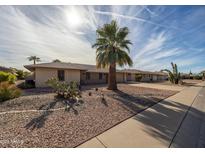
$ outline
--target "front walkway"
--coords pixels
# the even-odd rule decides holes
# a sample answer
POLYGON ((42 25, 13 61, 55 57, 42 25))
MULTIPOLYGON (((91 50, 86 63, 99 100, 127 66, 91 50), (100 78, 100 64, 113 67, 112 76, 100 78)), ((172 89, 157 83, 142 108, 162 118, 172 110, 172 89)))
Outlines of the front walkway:
MULTIPOLYGON (((196 98, 200 97, 201 93, 198 97, 197 96, 201 90, 205 91, 202 87, 205 86, 205 82, 196 85, 188 88, 186 88, 177 94, 166 99, 162 101, 154 106, 135 116, 127 120, 92 139, 79 146, 80 147, 114 147, 175 147, 181 147, 180 143, 185 140, 189 139, 188 135, 189 131, 186 131, 186 135, 178 135, 179 132, 185 132, 180 129, 184 126, 190 127, 191 123, 188 119, 189 124, 184 125, 185 119, 186 121, 189 114, 190 107, 194 104, 196 98)), ((205 130, 205 121, 204 126, 202 130, 205 130)), ((205 141, 204 138, 200 140, 205 141)))

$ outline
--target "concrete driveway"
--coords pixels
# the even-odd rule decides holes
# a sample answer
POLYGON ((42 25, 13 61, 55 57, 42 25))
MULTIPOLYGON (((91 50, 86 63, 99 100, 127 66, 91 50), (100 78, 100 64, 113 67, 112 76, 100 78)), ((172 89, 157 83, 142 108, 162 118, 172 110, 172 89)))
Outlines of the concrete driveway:
POLYGON ((134 83, 129 83, 129 85, 134 86, 140 87, 151 88, 165 90, 180 91, 184 89, 185 88, 186 88, 185 86, 175 85, 165 85, 158 83, 143 83, 138 82, 134 83))
POLYGON ((173 142, 171 143, 171 147, 176 148, 205 148, 205 88, 202 88, 198 95, 190 107, 183 121, 183 122, 177 132, 175 137, 173 138, 173 142))
POLYGON ((131 147, 131 148, 138 147, 165 147, 163 148, 172 147, 205 147, 205 121, 204 117, 205 107, 205 102, 204 104, 205 96, 204 94, 205 90, 205 82, 186 88, 180 92, 166 99, 131 118, 110 129, 79 146, 85 148, 97 147, 101 148, 103 147, 116 148, 116 147, 120 148, 131 147))

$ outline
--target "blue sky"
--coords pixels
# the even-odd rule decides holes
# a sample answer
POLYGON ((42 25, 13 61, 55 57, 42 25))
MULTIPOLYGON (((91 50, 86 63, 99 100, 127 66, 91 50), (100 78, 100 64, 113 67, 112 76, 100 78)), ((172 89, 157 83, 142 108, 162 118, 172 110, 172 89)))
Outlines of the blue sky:
POLYGON ((49 62, 56 58, 66 62, 71 62, 91 64, 95 64, 95 50, 90 47, 95 42, 96 36, 95 30, 104 24, 109 22, 113 19, 117 20, 120 26, 127 26, 130 30, 129 38, 132 42, 131 51, 130 55, 134 63, 133 68, 144 70, 157 71, 166 68, 170 68, 170 61, 178 64, 180 71, 185 72, 199 72, 205 69, 205 24, 204 20, 205 14, 205 6, 0 6, 0 65, 11 67, 23 68, 23 65, 32 63, 25 59, 31 55, 35 55, 41 58, 42 62, 49 62))

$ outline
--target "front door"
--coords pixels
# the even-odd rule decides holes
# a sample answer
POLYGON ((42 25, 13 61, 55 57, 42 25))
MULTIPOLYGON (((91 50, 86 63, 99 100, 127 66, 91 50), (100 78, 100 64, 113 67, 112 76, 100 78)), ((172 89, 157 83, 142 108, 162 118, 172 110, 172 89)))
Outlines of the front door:
POLYGON ((127 81, 131 81, 131 73, 128 73, 127 76, 127 81))
POLYGON ((108 74, 106 72, 105 76, 106 80, 106 83, 108 83, 108 74))

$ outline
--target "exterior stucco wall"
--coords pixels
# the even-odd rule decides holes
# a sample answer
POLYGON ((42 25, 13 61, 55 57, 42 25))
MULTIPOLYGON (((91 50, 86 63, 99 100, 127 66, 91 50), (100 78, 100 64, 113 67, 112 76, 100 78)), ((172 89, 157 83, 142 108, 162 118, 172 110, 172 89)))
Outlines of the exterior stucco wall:
MULTIPOLYGON (((166 75, 162 75, 148 74, 140 74, 138 75, 142 75, 142 79, 140 81, 144 82, 155 81, 160 81, 168 79, 167 78, 167 76, 166 75)), ((129 76, 128 73, 126 75, 127 81, 136 81, 135 77, 135 73, 131 73, 129 76)))
POLYGON ((69 82, 74 81, 78 82, 79 84, 80 82, 80 70, 65 70, 65 81, 69 83, 69 82))
POLYGON ((127 82, 127 73, 124 73, 124 82, 127 82))
POLYGON ((151 79, 152 75, 148 74, 143 74, 142 77, 141 81, 147 82, 145 81, 151 81, 151 79))
POLYGON ((157 80, 160 81, 169 79, 168 78, 168 76, 157 76, 157 80))
POLYGON ((99 79, 99 73, 97 72, 89 72, 90 74, 90 79, 86 79, 86 72, 85 71, 81 71, 80 79, 82 84, 101 84, 106 83, 106 78, 108 77, 105 77, 109 74, 105 73, 102 73, 102 79, 99 79))
POLYGON ((35 71, 35 83, 36 87, 44 87, 46 86, 45 82, 49 79, 53 77, 56 78, 57 78, 57 70, 53 69, 43 68, 36 68, 35 71))
MULTIPOLYGON (((86 84, 98 84, 102 83, 103 84, 107 83, 108 73, 102 73, 102 79, 99 79, 99 73, 97 72, 90 72, 90 79, 86 79, 86 71, 74 70, 68 69, 70 70, 64 70, 65 72, 65 80, 66 82, 75 81, 79 83, 86 84)), ((47 85, 45 83, 47 80, 53 77, 55 78, 59 77, 57 75, 58 69, 44 68, 36 68, 35 71, 35 79, 36 87, 47 87, 47 85)), ((131 73, 129 77, 128 78, 128 73, 124 73, 118 72, 116 74, 116 79, 118 83, 122 82, 131 81, 136 81, 135 77, 135 73, 131 73)), ((142 74, 142 79, 140 80, 145 82, 152 81, 157 81, 166 80, 167 78, 167 76, 159 75, 146 74, 142 74)))
POLYGON ((116 80, 118 83, 123 82, 125 81, 124 77, 124 73, 121 73, 117 72, 116 75, 116 80))
MULTIPOLYGON (((35 71, 35 83, 36 87, 47 87, 47 85, 45 83, 47 80, 53 77, 53 78, 57 78, 57 71, 58 69, 41 68, 36 68, 35 71)), ((80 82, 80 70, 65 70, 65 81, 68 82, 73 81, 80 82)))
MULTIPOLYGON (((99 77, 99 73, 95 72, 90 72, 90 77, 89 81, 87 78, 86 80, 86 73, 85 71, 81 71, 81 83, 84 84, 104 84, 108 82, 106 81, 108 76, 108 73, 102 73, 103 75, 102 74, 102 78, 100 81, 99 77)), ((117 72, 116 75, 116 81, 119 82, 117 83, 124 82, 124 73, 121 73, 117 72)))
POLYGON ((127 73, 126 75, 127 81, 135 81, 136 80, 135 77, 135 73, 127 73))
POLYGON ((158 80, 158 76, 156 75, 152 75, 152 79, 153 81, 157 81, 158 80))
POLYGON ((131 80, 134 81, 136 80, 135 75, 135 73, 132 73, 131 76, 131 80))

